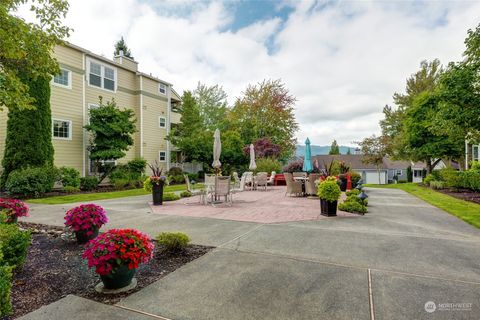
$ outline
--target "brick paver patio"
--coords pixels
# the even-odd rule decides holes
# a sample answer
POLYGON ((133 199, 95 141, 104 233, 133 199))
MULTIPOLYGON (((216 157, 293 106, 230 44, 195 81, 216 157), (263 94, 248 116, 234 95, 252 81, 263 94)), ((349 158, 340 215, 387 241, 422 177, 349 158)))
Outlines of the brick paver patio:
MULTIPOLYGON (((186 198, 171 202, 164 202, 162 206, 154 206, 150 204, 153 212, 158 214, 197 217, 203 217, 228 220, 263 223, 274 223, 307 220, 329 219, 327 217, 320 215, 320 204, 318 198, 310 198, 285 196, 285 186, 278 187, 269 187, 267 191, 245 191, 234 195, 233 202, 231 206, 227 204, 221 204, 213 206, 200 204, 198 196, 186 198)), ((336 218, 355 217, 359 215, 338 211, 336 218)))

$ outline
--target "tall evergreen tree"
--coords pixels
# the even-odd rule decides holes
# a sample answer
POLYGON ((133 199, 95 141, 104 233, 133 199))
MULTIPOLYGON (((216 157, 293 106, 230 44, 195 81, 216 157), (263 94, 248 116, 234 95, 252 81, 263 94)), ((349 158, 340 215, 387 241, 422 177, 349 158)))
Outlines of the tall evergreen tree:
POLYGON ((120 51, 123 51, 123 56, 133 59, 133 57, 130 50, 126 44, 125 39, 124 41, 123 35, 120 40, 115 44, 114 56, 118 56, 120 55, 120 51))
POLYGON ((21 79, 29 88, 29 96, 35 99, 34 105, 35 109, 27 109, 13 108, 9 110, 7 125, 6 142, 4 156, 2 163, 4 169, 0 181, 0 185, 3 187, 9 174, 14 170, 30 166, 35 167, 53 165, 53 161, 54 151, 52 143, 52 124, 50 104, 50 78, 40 77, 33 79, 25 76, 21 79))
POLYGON ((340 154, 340 150, 338 144, 336 140, 334 140, 331 145, 330 152, 329 150, 329 155, 338 155, 340 154))
POLYGON ((345 154, 349 155, 353 154, 351 152, 351 148, 348 148, 347 153, 345 154))

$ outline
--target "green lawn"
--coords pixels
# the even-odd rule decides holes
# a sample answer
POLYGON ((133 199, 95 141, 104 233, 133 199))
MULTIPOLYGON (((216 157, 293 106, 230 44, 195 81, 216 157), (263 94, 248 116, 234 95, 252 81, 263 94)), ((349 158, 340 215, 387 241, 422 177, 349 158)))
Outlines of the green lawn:
MULTIPOLYGON (((75 194, 62 196, 58 196, 38 199, 32 199, 27 201, 28 203, 43 204, 61 204, 77 202, 89 202, 97 200, 112 199, 125 197, 146 195, 150 194, 142 189, 133 189, 127 190, 108 192, 104 192, 83 194, 75 194)), ((186 184, 176 185, 167 186, 164 188, 164 192, 182 191, 186 190, 186 184)))
POLYGON ((374 185, 365 185, 366 187, 383 188, 401 189, 445 211, 453 215, 478 228, 480 228, 480 205, 459 199, 413 183, 406 183, 404 184, 374 185))

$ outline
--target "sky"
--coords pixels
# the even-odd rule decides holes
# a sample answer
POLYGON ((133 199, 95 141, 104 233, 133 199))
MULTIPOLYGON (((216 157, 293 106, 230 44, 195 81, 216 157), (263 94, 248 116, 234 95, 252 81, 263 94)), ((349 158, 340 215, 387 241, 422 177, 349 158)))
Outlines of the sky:
MULTIPOLYGON (((342 145, 355 145, 351 143, 380 132, 379 123, 384 105, 393 103, 392 93, 404 91, 406 79, 418 69, 421 61, 438 58, 443 64, 461 60, 467 30, 476 27, 480 22, 480 1, 269 1, 257 1, 117 0, 70 0, 70 9, 64 23, 75 30, 67 41, 112 59, 114 43, 123 36, 141 70, 172 83, 176 92, 195 89, 198 82, 210 85, 220 84, 229 96, 228 101, 231 106, 249 84, 254 84, 266 79, 280 79, 296 98, 295 115, 300 128, 296 136, 301 145, 308 136, 313 145, 330 145, 334 138, 342 145)), ((19 15, 27 16, 21 9, 19 15)))

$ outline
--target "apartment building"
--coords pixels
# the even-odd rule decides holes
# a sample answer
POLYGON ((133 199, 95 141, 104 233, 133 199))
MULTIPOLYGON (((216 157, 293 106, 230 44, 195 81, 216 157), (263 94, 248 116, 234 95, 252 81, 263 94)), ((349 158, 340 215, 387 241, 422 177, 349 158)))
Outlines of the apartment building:
MULTIPOLYGON (((168 171, 170 165, 172 146, 165 139, 170 130, 171 124, 180 122, 180 116, 176 111, 181 101, 179 96, 172 88, 172 84, 146 73, 138 72, 138 62, 121 54, 111 60, 72 44, 67 44, 55 47, 54 54, 60 65, 61 73, 53 78, 51 84, 52 138, 55 154, 55 165, 73 167, 80 171, 82 176, 89 175, 92 170, 87 149, 89 141, 89 136, 83 127, 88 123, 89 109, 98 107, 100 95, 105 102, 115 98, 117 106, 123 109, 131 109, 135 112, 137 132, 134 137, 134 144, 123 158, 117 162, 124 163, 136 157, 143 157, 150 163, 156 160, 168 171)), ((3 158, 7 117, 5 109, 0 116, 0 158, 3 158)))

